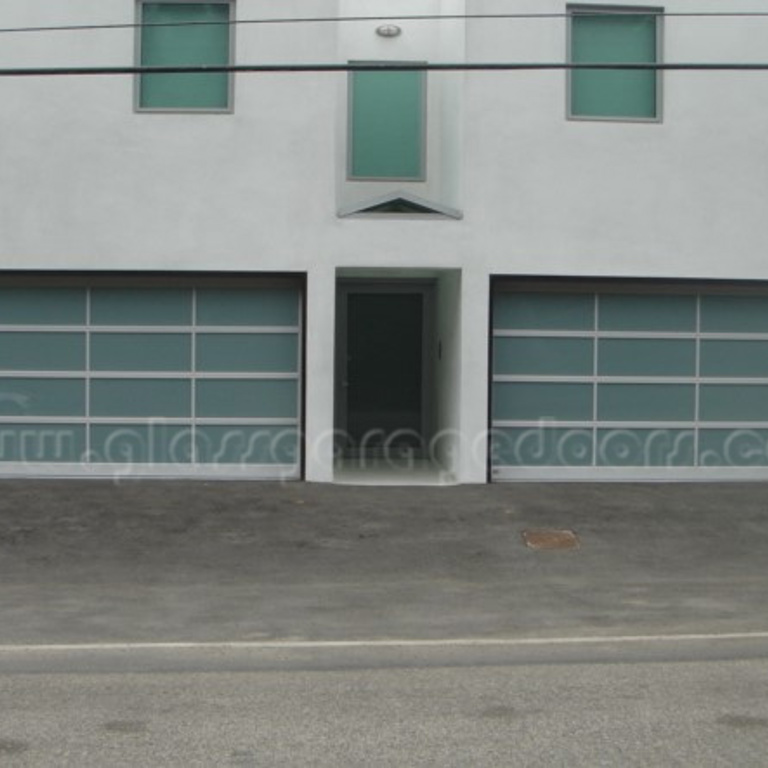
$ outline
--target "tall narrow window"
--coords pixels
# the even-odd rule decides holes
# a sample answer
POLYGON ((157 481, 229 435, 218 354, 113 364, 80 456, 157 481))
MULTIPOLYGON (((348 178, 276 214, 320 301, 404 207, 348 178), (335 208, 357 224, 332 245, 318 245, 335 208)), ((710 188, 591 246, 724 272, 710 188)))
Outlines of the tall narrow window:
POLYGON ((371 179, 423 180, 425 176, 424 138, 425 132, 425 73, 421 71, 354 71, 350 77, 349 178, 363 180, 371 179))
MULTIPOLYGON (((625 8, 593 6, 570 7, 570 62, 576 64, 654 64, 660 62, 659 28, 662 8, 625 8)), ((569 115, 576 118, 654 120, 660 118, 660 74, 654 69, 625 70, 621 69, 570 70, 569 93, 569 115)))
MULTIPOLYGON (((141 2, 140 51, 140 66, 181 66, 186 67, 209 66, 225 66, 230 64, 230 36, 231 4, 227 2, 212 3, 194 2, 141 2)), ((230 108, 230 74, 215 73, 162 73, 141 75, 138 86, 138 108, 151 110, 180 110, 225 111, 230 108)))

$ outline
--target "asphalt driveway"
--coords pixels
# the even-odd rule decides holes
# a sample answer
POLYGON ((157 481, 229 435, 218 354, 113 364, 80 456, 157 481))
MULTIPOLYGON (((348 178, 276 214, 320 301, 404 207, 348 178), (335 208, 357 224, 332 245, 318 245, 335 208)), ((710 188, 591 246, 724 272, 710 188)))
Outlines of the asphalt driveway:
POLYGON ((82 481, 1 481, 0 491, 0 645, 116 642, 574 637, 655 634, 756 632, 768 630, 768 487, 764 484, 523 484, 445 487, 362 487, 297 483, 242 483, 86 480, 82 481), (543 543, 563 546, 555 549, 530 549, 523 535, 538 532, 573 531, 576 540, 543 537, 543 543))

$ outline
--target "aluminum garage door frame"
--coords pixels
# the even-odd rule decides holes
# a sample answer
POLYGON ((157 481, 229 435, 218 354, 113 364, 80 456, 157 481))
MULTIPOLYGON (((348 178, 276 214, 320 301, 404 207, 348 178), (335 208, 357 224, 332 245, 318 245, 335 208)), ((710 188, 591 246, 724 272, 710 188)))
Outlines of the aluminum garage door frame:
POLYGON ((572 480, 661 481, 768 480, 768 286, 760 284, 553 281, 496 280, 492 284, 492 312, 490 479, 495 480, 572 480))
POLYGON ((189 477, 213 479, 298 479, 302 476, 304 276, 204 275, 26 275, 0 276, 0 457, 0 477, 189 477))

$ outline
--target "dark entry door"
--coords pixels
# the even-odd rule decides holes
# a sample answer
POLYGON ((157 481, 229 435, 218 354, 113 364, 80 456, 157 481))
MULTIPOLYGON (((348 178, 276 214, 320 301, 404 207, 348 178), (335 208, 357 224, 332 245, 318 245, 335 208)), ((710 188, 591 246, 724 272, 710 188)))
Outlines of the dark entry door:
POLYGON ((410 449, 418 453, 424 440, 423 392, 424 388, 424 342, 425 296, 423 291, 371 292, 363 290, 346 293, 346 366, 344 386, 347 452, 355 454, 396 452, 410 449))

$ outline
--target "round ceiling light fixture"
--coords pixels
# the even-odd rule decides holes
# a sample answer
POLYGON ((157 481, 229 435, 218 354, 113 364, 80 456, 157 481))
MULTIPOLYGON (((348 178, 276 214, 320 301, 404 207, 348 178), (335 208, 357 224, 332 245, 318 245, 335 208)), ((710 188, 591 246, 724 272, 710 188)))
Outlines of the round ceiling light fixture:
POLYGON ((376 27, 376 34, 382 37, 391 38, 399 36, 403 30, 398 25, 392 24, 384 24, 376 27))

